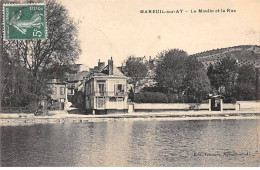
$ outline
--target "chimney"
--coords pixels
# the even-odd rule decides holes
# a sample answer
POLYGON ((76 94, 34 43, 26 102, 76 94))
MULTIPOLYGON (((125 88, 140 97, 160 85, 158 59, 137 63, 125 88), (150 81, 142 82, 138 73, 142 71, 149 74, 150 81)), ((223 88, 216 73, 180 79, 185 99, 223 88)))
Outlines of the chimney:
POLYGON ((94 70, 95 72, 98 71, 99 71, 99 70, 98 66, 94 66, 94 70))
POLYGON ((108 75, 113 75, 113 60, 111 56, 111 60, 108 60, 108 75))
POLYGON ((105 62, 100 62, 100 60, 99 58, 98 67, 99 71, 101 71, 104 67, 105 66, 105 62))

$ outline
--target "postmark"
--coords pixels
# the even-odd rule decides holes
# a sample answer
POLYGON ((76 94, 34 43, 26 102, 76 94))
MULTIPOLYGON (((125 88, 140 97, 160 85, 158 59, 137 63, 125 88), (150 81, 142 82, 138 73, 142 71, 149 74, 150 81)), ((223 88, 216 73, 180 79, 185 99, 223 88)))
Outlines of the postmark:
POLYGON ((45 39, 47 38, 46 19, 46 5, 42 3, 37 3, 39 4, 4 4, 3 7, 4 18, 3 16, 4 27, 3 32, 4 30, 4 40, 11 40, 32 39, 45 39))

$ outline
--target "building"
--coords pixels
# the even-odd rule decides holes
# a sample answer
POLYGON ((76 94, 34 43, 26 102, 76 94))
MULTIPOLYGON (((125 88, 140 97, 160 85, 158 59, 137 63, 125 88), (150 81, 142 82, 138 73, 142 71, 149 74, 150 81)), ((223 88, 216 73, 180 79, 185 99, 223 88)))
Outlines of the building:
POLYGON ((85 81, 85 104, 86 110, 90 113, 96 114, 103 113, 111 113, 119 111, 126 111, 128 107, 127 104, 127 77, 123 75, 123 74, 118 68, 113 65, 113 61, 111 56, 111 60, 108 60, 108 64, 106 67, 104 62, 98 62, 98 66, 94 67, 93 71, 90 74, 85 81))
POLYGON ((73 103, 74 105, 74 102, 75 88, 81 84, 82 84, 83 80, 83 78, 87 76, 89 73, 89 67, 83 64, 74 64, 71 66, 71 70, 75 72, 73 74, 71 73, 67 75, 68 78, 67 83, 68 99, 68 101, 73 103))
POLYGON ((83 83, 83 79, 89 75, 89 71, 79 71, 81 72, 76 72, 78 73, 68 75, 67 85, 68 97, 68 101, 73 103, 74 104, 75 100, 74 102, 75 91, 76 93, 76 88, 83 83))
POLYGON ((80 84, 75 87, 75 92, 73 100, 74 103, 73 104, 79 109, 84 110, 85 108, 85 102, 84 87, 83 82, 80 83, 80 84))
POLYGON ((67 102, 67 93, 66 82, 62 82, 58 80, 60 79, 53 79, 47 83, 50 87, 52 89, 52 93, 50 97, 50 100, 48 100, 48 108, 54 110, 64 110, 67 102))

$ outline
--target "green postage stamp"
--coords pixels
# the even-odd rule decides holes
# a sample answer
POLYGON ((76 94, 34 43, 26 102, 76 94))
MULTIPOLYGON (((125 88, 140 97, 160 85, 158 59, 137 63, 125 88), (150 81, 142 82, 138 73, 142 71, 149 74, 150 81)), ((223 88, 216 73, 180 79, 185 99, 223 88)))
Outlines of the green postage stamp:
POLYGON ((4 15, 3 19, 4 25, 4 39, 7 40, 30 39, 46 39, 47 37, 46 20, 46 12, 45 8, 46 8, 45 4, 44 4, 38 3, 40 4, 4 4, 3 7, 3 11, 4 15))

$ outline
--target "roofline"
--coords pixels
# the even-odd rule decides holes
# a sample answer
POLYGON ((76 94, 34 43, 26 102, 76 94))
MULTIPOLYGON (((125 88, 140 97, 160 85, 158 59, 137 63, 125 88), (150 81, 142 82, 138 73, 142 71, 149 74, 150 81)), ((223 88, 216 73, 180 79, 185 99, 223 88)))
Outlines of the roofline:
POLYGON ((47 84, 65 84, 66 85, 68 83, 64 82, 55 82, 57 83, 53 82, 47 82, 47 84))
POLYGON ((111 75, 109 76, 94 76, 91 78, 98 78, 96 77, 103 78, 123 78, 127 79, 127 77, 125 76, 115 76, 111 75))
POLYGON ((127 77, 125 76, 94 76, 92 77, 85 82, 88 82, 93 79, 96 78, 103 78, 110 79, 114 78, 119 79, 123 79, 127 80, 127 77))

